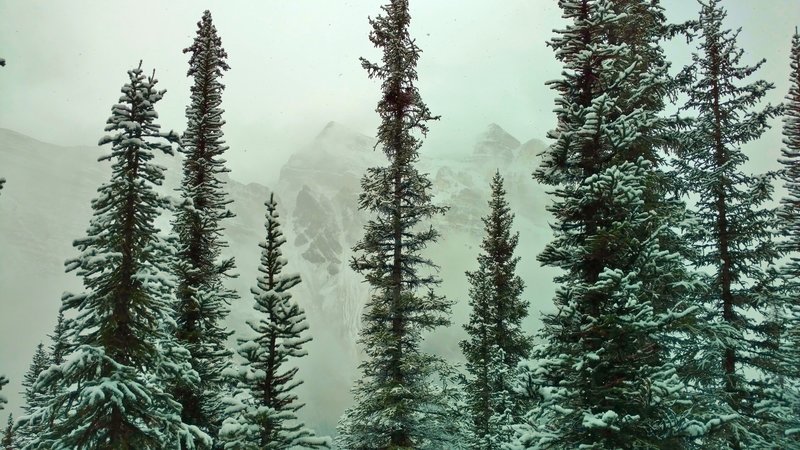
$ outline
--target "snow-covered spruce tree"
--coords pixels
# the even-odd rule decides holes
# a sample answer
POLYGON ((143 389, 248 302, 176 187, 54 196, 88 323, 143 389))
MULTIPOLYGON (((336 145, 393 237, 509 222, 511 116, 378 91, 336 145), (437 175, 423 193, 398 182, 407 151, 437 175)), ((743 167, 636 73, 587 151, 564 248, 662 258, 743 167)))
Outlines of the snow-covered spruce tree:
POLYGON ((549 136, 554 139, 534 177, 553 188, 554 204, 547 209, 556 217, 552 227, 555 238, 537 258, 542 264, 560 268, 565 272, 557 277, 556 312, 543 315, 542 344, 535 348, 526 381, 536 401, 512 448, 563 449, 684 448, 690 433, 702 431, 685 407, 687 394, 672 358, 671 340, 691 323, 694 308, 683 301, 696 282, 684 268, 678 238, 672 230, 681 206, 665 199, 659 153, 663 120, 658 117, 666 90, 668 65, 660 48, 665 19, 658 2, 646 0, 559 0, 559 5, 568 24, 549 43, 563 65, 562 77, 549 83, 558 95, 556 101, 557 129, 549 136), (637 33, 626 33, 638 22, 637 33))
POLYGON ((298 367, 288 365, 292 359, 302 357, 308 353, 302 348, 312 338, 307 336, 308 326, 304 313, 289 291, 301 281, 300 275, 283 273, 287 261, 282 255, 281 247, 286 242, 281 229, 276 201, 272 194, 266 204, 266 240, 259 245, 262 249, 257 285, 252 289, 255 299, 255 316, 248 324, 254 334, 252 338, 239 340, 238 352, 244 360, 244 367, 226 371, 233 376, 237 385, 237 395, 225 401, 231 406, 224 413, 228 417, 224 422, 218 438, 226 450, 240 450, 306 448, 329 447, 329 438, 318 438, 297 419, 296 413, 303 405, 293 391, 303 382, 297 378, 298 367))
MULTIPOLYGON (((796 30, 792 40, 790 63, 791 69, 789 93, 786 98, 783 122, 783 138, 782 161, 783 167, 782 176, 787 194, 782 200, 778 215, 783 239, 783 248, 789 257, 789 261, 782 271, 788 287, 788 299, 786 303, 783 318, 787 320, 782 330, 780 354, 785 356, 787 373, 780 380, 779 386, 785 390, 791 400, 790 407, 792 416, 800 420, 800 348, 800 33, 796 30)), ((800 434, 800 424, 794 423, 792 427, 793 434, 800 434)))
POLYGON ((431 181, 415 167, 421 142, 416 133, 427 133, 427 121, 434 119, 415 86, 417 78, 416 65, 421 52, 409 35, 410 16, 408 0, 392 0, 383 8, 383 14, 371 20, 371 42, 383 51, 382 64, 361 60, 370 77, 382 80, 382 97, 376 109, 381 119, 377 138, 388 159, 388 166, 370 168, 362 180, 360 208, 375 214, 365 227, 365 236, 353 247, 356 254, 351 264, 353 269, 364 275, 373 292, 365 307, 360 340, 366 355, 360 366, 362 376, 354 385, 355 405, 346 411, 339 424, 338 446, 347 449, 397 449, 456 448, 460 442, 454 441, 454 417, 448 397, 453 392, 450 384, 440 382, 439 375, 449 371, 443 360, 420 350, 423 332, 448 324, 451 302, 432 293, 439 280, 433 273, 437 268, 431 260, 421 255, 423 249, 438 238, 438 232, 424 223, 427 219, 444 212, 445 208, 431 204, 431 181))
POLYGON ((694 199, 694 225, 687 228, 686 235, 697 251, 692 262, 697 268, 710 273, 708 292, 698 300, 704 307, 703 321, 723 324, 730 330, 725 338, 708 341, 697 356, 702 359, 716 358, 717 363, 708 366, 705 379, 699 380, 701 389, 714 395, 720 414, 735 418, 713 432, 702 442, 704 446, 716 448, 788 448, 781 445, 783 413, 779 396, 771 386, 782 370, 777 346, 783 321, 781 298, 776 291, 774 272, 766 269, 780 257, 775 237, 775 212, 766 205, 772 197, 772 175, 754 176, 744 173, 742 166, 748 160, 740 147, 759 138, 768 127, 768 120, 779 114, 781 109, 769 105, 759 110, 754 108, 774 85, 761 80, 746 84, 745 80, 759 69, 764 60, 748 67, 741 62, 744 51, 736 46, 737 32, 723 29, 726 14, 719 0, 711 0, 701 6, 699 21, 699 52, 693 54, 692 62, 678 77, 686 82, 685 90, 688 100, 684 108, 695 114, 684 133, 682 145, 675 164, 683 190, 694 199))
POLYGON ((36 384, 39 376, 48 368, 53 365, 61 365, 64 361, 64 357, 68 347, 67 336, 68 327, 63 312, 59 311, 53 334, 48 336, 52 340, 48 351, 44 349, 43 344, 39 344, 33 358, 32 363, 24 377, 22 384, 25 389, 23 393, 26 401, 23 409, 26 415, 21 418, 16 430, 17 439, 21 448, 30 442, 34 442, 36 437, 42 432, 42 427, 46 426, 43 420, 30 421, 28 417, 47 413, 49 403, 58 390, 64 387, 56 383, 52 383, 43 391, 38 388, 36 384))
POLYGON ((196 441, 211 444, 208 436, 180 421, 180 406, 166 391, 165 385, 175 383, 178 377, 185 382, 197 381, 197 374, 189 367, 187 352, 174 343, 174 321, 171 317, 174 283, 169 277, 171 247, 161 237, 153 224, 165 202, 153 189, 163 181, 163 168, 152 163, 155 151, 172 154, 171 143, 180 140, 174 133, 162 133, 155 121, 158 116, 154 108, 165 92, 156 89, 156 79, 143 74, 141 64, 128 72, 129 82, 124 85, 119 103, 113 106, 105 131, 111 133, 100 139, 99 145, 111 144, 110 152, 99 159, 111 161, 112 178, 98 189, 99 197, 92 201, 93 216, 85 237, 74 242, 80 256, 66 262, 67 271, 74 271, 83 278, 85 293, 65 294, 62 299, 62 311, 73 316, 67 323, 68 348, 62 364, 45 370, 33 388, 43 392, 52 390, 54 394, 48 405, 31 416, 28 421, 45 429, 28 448, 57 450, 76 449, 160 449, 193 448, 196 441))
POLYGON ((67 347, 67 338, 66 334, 67 330, 67 325, 62 311, 59 311, 57 318, 57 322, 52 335, 49 335, 51 342, 49 350, 50 360, 51 364, 58 365, 63 363, 64 358, 67 347))
POLYGON ((13 414, 9 414, 6 427, 3 433, 3 438, 0 442, 0 447, 4 450, 16 450, 19 448, 16 442, 16 431, 13 416, 13 414))
POLYGON ((460 343, 467 362, 468 376, 465 389, 470 409, 471 423, 470 449, 500 449, 502 444, 510 441, 513 435, 512 424, 518 422, 522 413, 519 402, 514 401, 515 371, 519 362, 530 357, 531 339, 522 331, 521 322, 528 314, 526 302, 520 298, 524 288, 521 278, 514 273, 519 259, 514 254, 518 241, 518 234, 511 231, 514 216, 505 198, 503 179, 498 171, 492 179, 491 186, 490 213, 482 219, 485 227, 485 234, 481 246, 484 252, 478 255, 479 269, 466 273, 470 286, 470 302, 471 312, 469 321, 464 327, 470 337, 460 343), (498 353, 504 357, 497 359, 498 353), (507 418, 501 422, 500 417, 507 418))
MULTIPOLYGON (((43 392, 37 389, 36 382, 41 373, 51 366, 51 357, 45 348, 43 343, 39 343, 33 356, 31 364, 28 370, 23 377, 22 385, 24 389, 23 394, 25 402, 23 409, 26 415, 30 415, 39 409, 45 407, 48 401, 48 392, 43 392)), ((32 424, 27 423, 18 427, 17 432, 20 442, 24 444, 30 441, 38 435, 40 430, 32 424)))
POLYGON ((222 236, 221 221, 234 216, 229 210, 221 175, 227 172, 222 154, 229 148, 223 142, 221 96, 224 86, 220 81, 223 72, 229 69, 227 58, 209 11, 205 11, 198 25, 197 33, 192 45, 182 51, 190 54, 188 76, 193 78, 190 103, 186 110, 187 128, 182 138, 183 178, 180 188, 182 203, 177 210, 173 226, 178 242, 178 255, 175 271, 177 275, 177 339, 191 354, 191 364, 201 377, 199 387, 178 385, 172 393, 182 405, 182 417, 185 422, 197 426, 212 435, 216 434, 222 419, 220 397, 223 392, 222 371, 231 364, 232 354, 224 344, 230 333, 223 326, 230 302, 238 296, 224 285, 223 280, 232 276, 230 272, 234 267, 234 259, 221 259, 220 253, 227 245, 222 236))
POLYGON ((35 383, 41 373, 51 365, 51 358, 45 349, 43 343, 39 343, 34 353, 31 364, 28 369, 23 378, 22 385, 24 389, 24 393, 25 404, 22 409, 27 413, 29 413, 41 404, 42 393, 35 389, 35 383))

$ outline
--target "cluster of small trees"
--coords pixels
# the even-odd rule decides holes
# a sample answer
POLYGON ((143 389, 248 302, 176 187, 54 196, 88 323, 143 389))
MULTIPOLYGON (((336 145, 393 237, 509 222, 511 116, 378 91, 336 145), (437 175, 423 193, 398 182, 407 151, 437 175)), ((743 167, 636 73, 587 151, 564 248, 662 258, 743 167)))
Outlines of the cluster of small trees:
MULTIPOLYGON (((658 0, 558 0, 567 24, 549 43, 563 67, 561 78, 548 83, 556 92, 557 127, 534 178, 551 188, 554 238, 537 258, 541 264, 560 268, 554 313, 544 314, 537 341, 521 327, 528 314, 522 279, 516 275, 518 239, 500 173, 494 175, 477 270, 466 273, 472 310, 461 347, 467 362, 464 373, 420 348, 426 332, 449 324, 451 301, 435 293, 438 266, 422 253, 441 236, 428 222, 447 208, 433 204, 431 180, 415 166, 431 114, 416 87, 419 49, 410 35, 409 0, 391 0, 371 23, 370 41, 384 52, 380 63, 361 60, 370 77, 381 81, 378 140, 389 164, 367 169, 358 206, 371 214, 350 266, 373 288, 363 316, 360 343, 366 352, 354 390, 355 404, 342 415, 336 445, 348 449, 569 449, 794 448, 800 446, 800 212, 800 33, 793 36, 791 86, 786 105, 757 107, 772 85, 764 81, 747 82, 764 62, 746 66, 734 32, 724 29, 722 0, 700 3, 699 19, 679 25, 668 24, 658 0), (784 117, 784 146, 780 169, 760 176, 745 173, 743 146, 759 139, 773 118, 784 117), (661 44, 681 34, 698 43, 690 65, 673 76, 661 44), (770 206, 776 181, 788 191, 777 207, 770 206), (678 98, 685 99, 674 116, 664 112, 678 98)), ((332 444, 298 422, 297 369, 286 367, 288 359, 305 356, 308 324, 290 293, 301 277, 284 273, 283 240, 274 196, 267 201, 266 228, 249 336, 238 339, 239 364, 224 344, 230 335, 222 323, 236 294, 223 285, 236 266, 223 258, 222 221, 232 217, 219 175, 224 174, 220 77, 229 65, 208 11, 188 52, 193 83, 184 136, 159 131, 154 105, 164 94, 139 67, 132 70, 99 144, 111 144, 112 177, 99 191, 87 236, 74 242, 81 254, 66 265, 84 279, 85 293, 66 295, 49 351, 40 344, 25 380, 25 417, 9 424, 3 443, 9 449, 181 448, 275 449, 327 447, 332 444), (163 169, 151 162, 156 152, 171 154, 176 143, 185 157, 180 201, 169 203, 152 189, 163 181, 163 169), (163 236, 153 222, 164 208, 173 212, 172 234, 163 236)))

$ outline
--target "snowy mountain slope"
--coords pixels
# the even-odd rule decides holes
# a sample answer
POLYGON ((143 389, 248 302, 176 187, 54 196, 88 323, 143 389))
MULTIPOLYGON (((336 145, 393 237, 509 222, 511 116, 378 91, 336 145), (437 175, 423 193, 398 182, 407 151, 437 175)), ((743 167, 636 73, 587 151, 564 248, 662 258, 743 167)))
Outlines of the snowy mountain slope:
MULTIPOLYGON (((349 269, 350 250, 360 237, 367 217, 357 207, 361 176, 367 167, 385 162, 381 150, 373 150, 375 139, 354 132, 332 121, 305 147, 297 151, 281 169, 279 179, 244 185, 229 178, 227 186, 236 218, 227 221, 228 253, 236 258, 239 277, 229 281, 242 297, 232 307, 228 322, 233 329, 242 331, 253 304, 249 289, 256 277, 259 251, 257 243, 264 238, 264 203, 273 187, 288 243, 285 249, 289 271, 300 273, 304 281, 293 290, 294 297, 306 310, 314 340, 308 345, 309 356, 298 361, 305 383, 298 392, 308 406, 301 411, 302 418, 321 433, 334 433, 337 418, 350 403, 350 387, 357 372, 359 353, 356 344, 362 308, 369 292, 361 277, 349 269)), ((13 379, 9 389, 12 411, 19 407, 19 383, 35 347, 53 327, 62 291, 80 289, 79 280, 72 274, 63 274, 63 260, 74 255, 72 240, 83 235, 91 213, 89 205, 97 187, 108 178, 108 164, 95 162, 103 149, 89 147, 69 148, 43 143, 14 132, 0 129, 0 174, 9 180, 0 196, 0 370, 13 379)), ((477 136, 475 147, 457 156, 430 158, 423 146, 420 168, 432 175, 436 202, 450 206, 449 212, 434 223, 444 238, 429 249, 431 258, 441 266, 442 292, 457 300, 453 326, 436 332, 426 343, 428 349, 460 361, 458 342, 464 335, 461 327, 468 314, 465 270, 474 269, 483 227, 479 218, 488 211, 489 179, 498 168, 505 177, 510 204, 517 214, 516 227, 521 232, 519 253, 523 258, 518 270, 527 284, 532 316, 528 326, 535 329, 539 310, 551 308, 553 272, 540 268, 534 257, 550 237, 543 189, 530 178, 543 144, 534 140, 522 144, 494 123, 477 136)), ((180 178, 180 158, 161 157, 158 161, 169 169, 164 193, 176 187, 180 178)))

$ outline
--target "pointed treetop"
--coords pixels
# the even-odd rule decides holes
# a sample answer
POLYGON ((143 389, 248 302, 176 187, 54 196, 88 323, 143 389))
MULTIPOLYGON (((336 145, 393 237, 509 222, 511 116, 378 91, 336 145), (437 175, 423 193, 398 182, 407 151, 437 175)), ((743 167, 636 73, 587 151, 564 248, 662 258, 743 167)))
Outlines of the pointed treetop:
POLYGON ((183 53, 192 53, 189 61, 190 67, 186 76, 193 76, 201 65, 206 65, 210 64, 216 67, 217 75, 221 75, 221 71, 229 70, 230 68, 226 61, 228 56, 222 45, 221 40, 213 23, 210 11, 205 9, 201 20, 197 22, 197 34, 191 46, 183 49, 183 53), (209 55, 205 54, 207 51, 212 53, 209 55))
POLYGON ((7 424, 3 434, 3 438, 0 442, 0 447, 4 450, 14 450, 17 446, 15 440, 15 428, 14 424, 13 413, 8 414, 7 424))

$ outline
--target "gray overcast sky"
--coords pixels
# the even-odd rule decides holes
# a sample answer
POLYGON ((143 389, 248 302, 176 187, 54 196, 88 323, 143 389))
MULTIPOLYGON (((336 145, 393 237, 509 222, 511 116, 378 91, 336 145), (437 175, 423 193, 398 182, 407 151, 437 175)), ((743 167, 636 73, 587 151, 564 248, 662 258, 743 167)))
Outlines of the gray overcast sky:
MULTIPOLYGON (((184 125, 183 111, 188 98, 187 59, 180 51, 190 43, 203 10, 209 8, 229 55, 230 70, 225 77, 226 138, 231 148, 228 157, 235 179, 265 182, 276 175, 291 151, 308 142, 331 119, 372 136, 378 120, 373 112, 379 89, 360 67, 358 57, 380 58, 368 39, 367 15, 376 15, 383 0, 135 1, 0 0, 0 56, 7 58, 7 67, 0 72, 0 126, 49 142, 65 145, 96 144, 126 76, 125 71, 143 59, 146 70, 156 69, 161 88, 169 91, 158 107, 164 128, 181 131, 184 125)), ((443 115, 442 121, 433 125, 427 145, 439 152, 462 150, 489 122, 496 122, 522 141, 535 137, 542 139, 553 124, 551 91, 542 83, 558 76, 559 68, 545 42, 561 22, 556 0, 412 0, 413 32, 424 52, 419 68, 421 92, 434 113, 443 115)), ((744 27, 740 39, 750 62, 764 56, 769 62, 758 75, 777 84, 769 100, 779 103, 788 88, 788 51, 792 32, 800 20, 800 0, 728 0, 729 27, 744 27)), ((671 19, 693 18, 699 6, 694 0, 663 0, 671 19)), ((687 62, 688 48, 680 42, 669 47, 677 65, 687 62)), ((775 133, 762 144, 778 155, 779 138, 775 133)))

